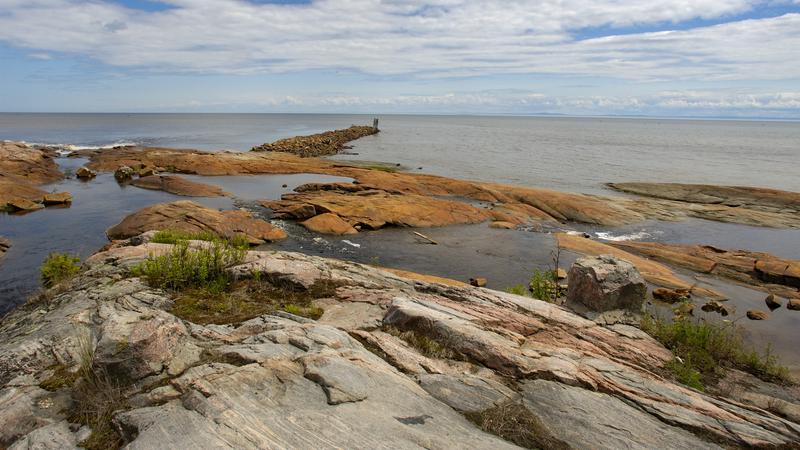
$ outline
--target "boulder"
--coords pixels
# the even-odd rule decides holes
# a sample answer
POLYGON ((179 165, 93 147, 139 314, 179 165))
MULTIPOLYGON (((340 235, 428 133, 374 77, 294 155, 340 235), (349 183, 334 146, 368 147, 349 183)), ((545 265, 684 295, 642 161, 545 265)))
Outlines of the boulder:
POLYGON ((781 307, 782 303, 777 299, 776 298, 774 294, 770 294, 765 298, 765 302, 768 308, 772 311, 781 307))
POLYGON ((474 277, 476 278, 472 278, 469 280, 471 285, 477 287, 485 287, 487 284, 487 279, 483 277, 474 277))
POLYGON ((795 311, 800 311, 800 299, 790 299, 787 304, 787 309, 795 311))
POLYGON ((610 255, 603 255, 595 257, 585 257, 578 259, 569 271, 568 278, 567 305, 582 305, 590 311, 598 313, 617 310, 638 314, 643 311, 645 298, 647 291, 646 283, 636 268, 630 263, 610 255))
POLYGON ((568 277, 568 273, 562 268, 557 268, 556 272, 556 276, 558 280, 562 280, 567 278, 568 277))
POLYGON ((219 197, 229 195, 219 187, 214 185, 195 182, 176 175, 153 175, 149 176, 144 176, 130 183, 134 186, 146 189, 159 190, 182 196, 201 197, 219 197))
POLYGON ((96 172, 86 167, 80 167, 75 173, 77 178, 86 180, 91 179, 96 177, 96 172))
POLYGON ((707 312, 716 312, 723 316, 728 316, 731 312, 729 307, 720 302, 712 300, 706 303, 701 307, 702 311, 707 312))
POLYGON ((115 179, 119 182, 123 182, 131 180, 136 172, 130 167, 125 165, 119 167, 114 171, 114 175, 115 179))
POLYGON ((751 320, 765 320, 769 318, 769 313, 766 312, 761 310, 751 310, 747 311, 746 316, 751 320))
POLYGON ((300 223, 304 227, 313 232, 324 234, 339 235, 350 235, 359 233, 350 224, 335 214, 329 213, 325 213, 313 217, 300 223))
POLYGON ((250 213, 241 210, 223 211, 212 209, 191 201, 177 201, 177 202, 157 204, 142 209, 129 215, 118 224, 106 231, 110 239, 127 239, 151 230, 161 230, 174 229, 193 233, 200 232, 211 232, 220 236, 229 238, 238 235, 245 235, 251 244, 261 244, 267 241, 279 240, 286 237, 286 233, 282 230, 273 226, 267 222, 253 217, 250 213))
POLYGON ((68 192, 62 192, 60 193, 52 193, 44 195, 43 200, 44 205, 52 205, 67 204, 71 203, 73 199, 72 195, 68 192))

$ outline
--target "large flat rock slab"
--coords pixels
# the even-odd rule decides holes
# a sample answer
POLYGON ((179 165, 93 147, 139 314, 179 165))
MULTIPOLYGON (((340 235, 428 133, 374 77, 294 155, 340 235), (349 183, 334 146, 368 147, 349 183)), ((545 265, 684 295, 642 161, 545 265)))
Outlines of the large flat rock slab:
POLYGON ((125 218, 118 224, 107 230, 107 234, 110 239, 126 239, 153 230, 178 230, 192 233, 209 232, 228 238, 238 235, 244 235, 253 245, 286 238, 286 233, 263 220, 252 217, 250 213, 241 210, 221 211, 206 207, 194 202, 185 200, 169 203, 159 204, 147 207, 133 213, 125 218))

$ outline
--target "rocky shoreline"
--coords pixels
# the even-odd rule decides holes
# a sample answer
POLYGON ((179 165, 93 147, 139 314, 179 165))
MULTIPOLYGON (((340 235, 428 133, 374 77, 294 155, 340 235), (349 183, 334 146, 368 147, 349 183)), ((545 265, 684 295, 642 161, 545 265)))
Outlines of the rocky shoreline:
POLYGON ((288 138, 279 140, 275 142, 261 145, 253 148, 251 151, 258 152, 282 152, 289 153, 304 157, 316 157, 334 155, 339 153, 346 148, 347 143, 366 136, 377 134, 380 130, 375 126, 358 126, 354 125, 349 128, 340 130, 329 131, 313 135, 288 138))
MULTIPOLYGON (((287 288, 301 295, 323 285, 334 286, 312 300, 325 311, 316 321, 280 311, 230 323, 204 325, 176 316, 175 297, 131 275, 131 268, 153 255, 168 252, 171 245, 148 243, 148 234, 114 245, 86 260, 80 274, 6 317, 0 325, 0 422, 0 445, 11 448, 73 448, 104 427, 112 442, 132 448, 394 447, 451 448, 455 445, 477 448, 514 448, 513 444, 482 430, 481 416, 509 408, 535 425, 537 445, 549 448, 702 448, 791 446, 800 442, 800 428, 792 411, 800 404, 791 392, 776 387, 775 402, 786 402, 791 420, 747 402, 703 393, 681 386, 661 375, 672 354, 639 329, 624 325, 601 326, 551 303, 480 288, 432 283, 362 265, 286 252, 249 251, 241 264, 227 269, 239 279, 287 288), (86 407, 86 383, 101 373, 111 379, 113 406, 102 403, 108 423, 79 423, 72 412, 86 407), (424 353, 412 337, 439 344, 439 353, 424 353)), ((762 399, 764 387, 751 394, 762 399)))

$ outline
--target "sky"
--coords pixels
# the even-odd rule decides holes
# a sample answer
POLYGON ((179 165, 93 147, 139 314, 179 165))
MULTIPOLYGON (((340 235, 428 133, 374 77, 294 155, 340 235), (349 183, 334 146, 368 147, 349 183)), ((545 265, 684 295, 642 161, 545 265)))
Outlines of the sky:
POLYGON ((789 118, 800 119, 800 0, 539 0, 0 0, 0 112, 265 112, 626 115, 789 118))

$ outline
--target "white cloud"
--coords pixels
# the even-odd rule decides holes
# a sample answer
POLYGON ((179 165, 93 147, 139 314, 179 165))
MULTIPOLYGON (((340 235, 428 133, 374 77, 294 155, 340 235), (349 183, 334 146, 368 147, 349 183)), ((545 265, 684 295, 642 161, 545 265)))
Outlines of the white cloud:
POLYGON ((412 75, 416 77, 462 76, 519 73, 571 74, 612 77, 635 80, 773 80, 800 78, 800 13, 680 31, 632 34, 576 41, 576 31, 594 27, 626 27, 662 23, 678 23, 695 18, 714 19, 742 13, 769 2, 740 0, 653 0, 632 2, 617 0, 407 0, 316 0, 310 5, 293 6, 251 3, 244 0, 168 0, 173 8, 155 13, 129 9, 110 2, 66 0, 0 0, 0 41, 36 51, 70 53, 93 58, 111 65, 159 72, 238 73, 292 72, 317 69, 357 71, 377 75, 412 75))

